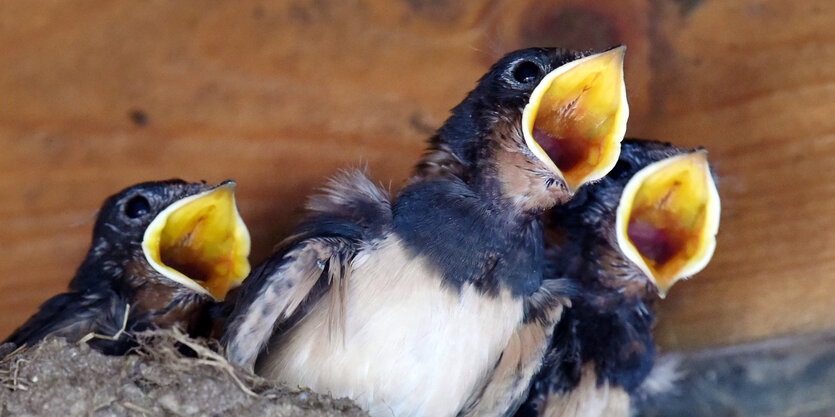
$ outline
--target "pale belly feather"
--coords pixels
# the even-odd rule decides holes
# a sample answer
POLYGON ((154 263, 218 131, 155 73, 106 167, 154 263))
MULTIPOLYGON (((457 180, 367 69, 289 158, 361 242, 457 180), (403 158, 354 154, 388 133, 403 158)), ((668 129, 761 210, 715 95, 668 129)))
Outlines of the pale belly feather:
POLYGON ((460 292, 444 286, 438 272, 422 259, 409 256, 396 238, 390 238, 381 244, 358 255, 354 262, 347 290, 344 336, 332 337, 329 330, 328 295, 324 296, 308 315, 292 330, 270 344, 267 360, 260 361, 258 373, 294 386, 306 387, 338 397, 350 397, 374 416, 454 416, 492 369, 514 330, 522 320, 522 301, 505 292, 495 297, 480 294, 471 286, 465 286, 460 292))

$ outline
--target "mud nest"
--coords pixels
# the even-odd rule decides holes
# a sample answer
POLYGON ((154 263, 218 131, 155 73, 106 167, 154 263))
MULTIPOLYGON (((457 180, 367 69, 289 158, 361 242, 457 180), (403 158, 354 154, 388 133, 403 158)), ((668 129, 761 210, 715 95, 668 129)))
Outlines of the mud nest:
POLYGON ((0 347, 0 415, 93 416, 204 416, 223 415, 246 416, 367 416, 355 404, 346 399, 336 399, 304 390, 294 390, 278 386, 230 364, 207 342, 194 340, 174 330, 140 334, 141 346, 126 356, 104 356, 83 343, 70 343, 60 338, 49 338, 34 346, 11 352, 9 344, 0 347))

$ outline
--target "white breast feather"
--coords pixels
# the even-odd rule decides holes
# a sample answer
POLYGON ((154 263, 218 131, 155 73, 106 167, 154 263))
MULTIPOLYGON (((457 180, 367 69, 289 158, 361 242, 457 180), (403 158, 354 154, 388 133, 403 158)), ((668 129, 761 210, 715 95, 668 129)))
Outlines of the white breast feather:
POLYGON ((510 336, 523 317, 521 299, 515 299, 506 291, 496 297, 481 295, 469 284, 459 292, 443 286, 438 271, 421 258, 415 258, 406 253, 397 237, 390 237, 384 242, 359 254, 354 262, 348 289, 344 339, 332 340, 328 330, 328 308, 314 308, 293 330, 270 344, 269 357, 258 368, 260 374, 295 386, 306 387, 338 397, 350 397, 374 416, 450 416, 456 414, 466 400, 496 363, 510 336))

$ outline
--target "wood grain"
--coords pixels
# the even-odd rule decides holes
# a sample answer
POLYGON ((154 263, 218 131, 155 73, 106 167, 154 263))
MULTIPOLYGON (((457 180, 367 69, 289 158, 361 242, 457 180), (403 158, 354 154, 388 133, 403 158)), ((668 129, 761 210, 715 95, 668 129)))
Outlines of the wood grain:
POLYGON ((834 328, 835 268, 835 78, 835 8, 831 1, 752 0, 502 1, 242 0, 238 1, 154 0, 142 2, 92 0, 37 2, 11 0, 0 3, 0 170, 0 246, 0 335, 6 335, 48 297, 63 289, 86 250, 95 210, 106 196, 137 181, 174 177, 215 181, 234 177, 239 183, 239 205, 253 233, 255 261, 260 260, 292 225, 305 196, 338 168, 365 163, 381 182, 400 186, 420 153, 425 140, 498 56, 523 46, 546 45, 600 49, 619 43, 627 43, 627 81, 632 112, 628 134, 706 147, 722 179, 723 215, 717 253, 709 268, 691 280, 677 285, 660 305, 659 341, 666 348, 694 348, 834 328))

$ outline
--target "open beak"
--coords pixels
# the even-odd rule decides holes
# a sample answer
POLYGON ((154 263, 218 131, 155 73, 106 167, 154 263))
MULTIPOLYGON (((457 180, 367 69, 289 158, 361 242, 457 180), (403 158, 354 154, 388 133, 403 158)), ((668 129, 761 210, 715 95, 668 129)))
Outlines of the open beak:
POLYGON ((629 112, 623 76, 624 45, 609 51, 585 57, 566 64, 547 74, 531 94, 530 100, 523 112, 522 125, 526 143, 533 153, 553 171, 562 177, 572 194, 583 184, 602 178, 616 165, 620 150, 620 144, 624 137, 629 112))
POLYGON ((707 160, 706 151, 699 151, 669 158, 650 164, 633 176, 624 189, 617 211, 617 241, 625 256, 640 267, 653 282, 662 298, 677 280, 691 276, 704 268, 712 257, 716 243, 715 236, 718 230, 720 214, 720 199, 707 160))
POLYGON ((234 181, 228 181, 210 190, 184 198, 170 205, 157 216, 146 229, 142 244, 143 251, 150 265, 164 276, 197 292, 209 295, 218 300, 223 300, 229 290, 239 285, 249 273, 250 267, 248 260, 250 249, 250 238, 249 233, 236 207, 234 195, 235 185, 234 181))

